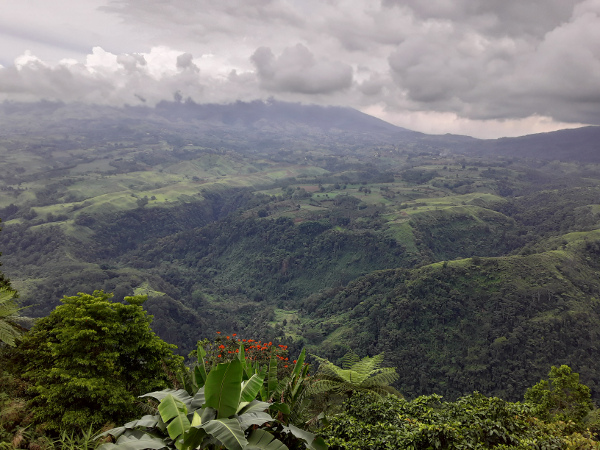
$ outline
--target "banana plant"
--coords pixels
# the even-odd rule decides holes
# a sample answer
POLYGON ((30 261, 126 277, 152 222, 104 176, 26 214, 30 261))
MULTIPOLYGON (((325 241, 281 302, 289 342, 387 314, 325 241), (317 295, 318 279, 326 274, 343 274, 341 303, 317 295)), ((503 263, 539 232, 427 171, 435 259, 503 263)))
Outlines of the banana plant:
POLYGON ((304 364, 306 353, 304 348, 299 356, 293 369, 290 375, 282 380, 279 384, 276 396, 280 399, 281 403, 288 407, 290 411, 286 412, 282 411, 283 415, 282 419, 287 422, 299 422, 301 415, 304 401, 307 397, 310 378, 308 374, 309 366, 304 364))
POLYGON ((99 447, 100 450, 114 450, 171 449, 185 450, 211 448, 225 448, 229 450, 284 450, 289 448, 274 436, 275 432, 279 437, 290 433, 297 439, 303 441, 308 449, 319 450, 328 448, 325 442, 313 434, 292 426, 286 427, 270 415, 268 411, 281 411, 280 405, 269 403, 256 399, 264 383, 266 372, 261 370, 244 380, 244 374, 248 375, 240 358, 227 363, 219 364, 205 376, 204 383, 192 397, 185 389, 175 390, 165 390, 147 394, 143 397, 151 397, 159 401, 158 414, 145 416, 140 419, 105 432, 101 436, 111 435, 116 439, 116 443, 106 443, 99 447))

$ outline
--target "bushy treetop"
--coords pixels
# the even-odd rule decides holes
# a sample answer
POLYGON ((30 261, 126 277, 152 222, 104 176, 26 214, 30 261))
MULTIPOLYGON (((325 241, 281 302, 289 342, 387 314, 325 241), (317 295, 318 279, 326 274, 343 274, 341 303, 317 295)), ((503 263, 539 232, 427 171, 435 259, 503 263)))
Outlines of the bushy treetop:
POLYGON ((173 354, 172 350, 175 346, 167 344, 154 334, 150 327, 152 318, 141 308, 146 296, 125 297, 128 304, 111 301, 112 295, 96 290, 92 295, 81 293, 76 296, 62 298, 62 303, 48 316, 38 321, 31 331, 25 335, 17 351, 18 364, 32 386, 31 391, 33 395, 32 406, 36 421, 44 424, 50 429, 97 426, 129 419, 138 413, 136 396, 149 391, 166 387, 170 374, 181 364, 181 358, 173 354))

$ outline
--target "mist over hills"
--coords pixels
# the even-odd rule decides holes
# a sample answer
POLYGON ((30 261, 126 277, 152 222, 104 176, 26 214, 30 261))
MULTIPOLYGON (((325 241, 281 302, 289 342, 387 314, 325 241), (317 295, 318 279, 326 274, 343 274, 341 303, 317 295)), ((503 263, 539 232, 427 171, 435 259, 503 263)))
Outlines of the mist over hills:
POLYGON ((421 147, 443 149, 454 148, 460 143, 473 141, 472 138, 461 136, 433 136, 401 128, 353 109, 344 107, 308 105, 275 101, 255 101, 227 104, 198 104, 191 102, 161 102, 154 108, 136 106, 120 108, 99 105, 67 104, 56 102, 43 102, 32 104, 6 102, 0 105, 0 133, 6 136, 12 133, 43 134, 71 133, 82 134, 93 132, 120 133, 127 127, 153 134, 176 135, 185 140, 206 145, 218 145, 223 138, 238 141, 238 146, 250 148, 259 143, 263 147, 273 146, 278 149, 283 145, 290 144, 290 140, 307 139, 324 146, 336 145, 329 142, 331 138, 348 144, 353 142, 363 145, 393 144, 403 147, 421 147))
POLYGON ((398 149, 413 150, 435 150, 486 156, 495 156, 567 161, 600 162, 600 127, 594 126, 517 137, 484 140, 460 135, 430 135, 402 128, 348 107, 307 105, 270 100, 266 102, 257 101, 226 104, 199 104, 192 102, 161 102, 155 108, 135 106, 120 108, 99 105, 67 104, 59 102, 18 103, 8 102, 0 103, 0 135, 23 134, 36 135, 45 134, 126 133, 134 130, 154 134, 177 136, 183 144, 192 142, 215 146, 221 144, 222 138, 235 143, 238 150, 259 145, 264 149, 297 145, 298 138, 327 147, 337 147, 330 139, 363 145, 395 145, 398 149))
POLYGON ((36 131, 51 126, 61 125, 75 130, 95 125, 99 128, 102 123, 121 121, 126 124, 143 123, 152 123, 175 128, 198 127, 203 130, 218 129, 269 131, 292 132, 296 129, 325 132, 369 133, 387 138, 392 137, 416 138, 423 134, 395 126, 384 121, 350 108, 299 104, 274 101, 265 102, 254 101, 225 104, 198 104, 191 102, 161 102, 154 108, 135 106, 128 106, 121 108, 99 105, 67 104, 59 102, 19 103, 6 102, 0 105, 0 121, 3 126, 11 125, 20 130, 36 131), (22 120, 28 117, 36 118, 36 122, 22 120))
POLYGON ((488 155, 500 155, 504 156, 547 160, 576 161, 587 163, 595 163, 600 162, 600 126, 589 126, 575 129, 568 129, 513 138, 503 138, 491 140, 478 140, 465 148, 477 154, 488 155))

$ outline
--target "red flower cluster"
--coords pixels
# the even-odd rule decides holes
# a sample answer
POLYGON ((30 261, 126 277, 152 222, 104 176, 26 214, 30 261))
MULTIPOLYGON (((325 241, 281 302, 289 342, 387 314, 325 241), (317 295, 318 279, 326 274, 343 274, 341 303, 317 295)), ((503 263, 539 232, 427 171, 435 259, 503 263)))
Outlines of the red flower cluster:
POLYGON ((207 354, 207 365, 216 364, 218 362, 231 360, 238 356, 242 347, 244 351, 246 360, 253 363, 257 362, 260 366, 268 365, 273 355, 278 361, 279 370, 289 369, 288 346, 280 344, 275 344, 271 341, 265 343, 261 340, 236 338, 238 333, 233 333, 229 335, 222 336, 222 332, 218 330, 216 339, 211 342, 205 340, 203 344, 207 354))

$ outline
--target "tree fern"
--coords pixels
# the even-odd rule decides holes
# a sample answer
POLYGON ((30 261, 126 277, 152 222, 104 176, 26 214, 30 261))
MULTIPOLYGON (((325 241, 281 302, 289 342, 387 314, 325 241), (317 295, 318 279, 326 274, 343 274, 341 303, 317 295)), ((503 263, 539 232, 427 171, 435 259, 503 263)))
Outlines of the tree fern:
POLYGON ((14 346, 16 338, 19 336, 20 332, 15 322, 18 317, 19 307, 14 299, 16 293, 13 291, 6 288, 0 288, 0 342, 6 343, 10 346, 14 346))
POLYGON ((312 394, 317 394, 326 392, 343 393, 350 393, 357 390, 364 390, 373 392, 381 396, 392 394, 401 395, 390 384, 399 378, 395 368, 384 368, 380 367, 383 362, 384 353, 377 355, 360 359, 355 353, 351 352, 342 357, 341 368, 323 358, 313 355, 321 364, 315 376, 316 380, 309 389, 312 394))

